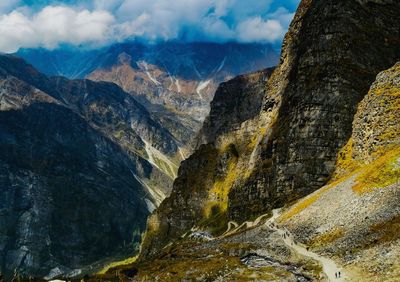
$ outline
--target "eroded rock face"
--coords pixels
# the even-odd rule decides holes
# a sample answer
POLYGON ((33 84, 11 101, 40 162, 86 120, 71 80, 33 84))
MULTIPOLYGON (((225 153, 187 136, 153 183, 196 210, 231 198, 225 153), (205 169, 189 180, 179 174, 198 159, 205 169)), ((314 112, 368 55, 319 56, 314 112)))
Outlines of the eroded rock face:
POLYGON ((301 200, 286 211, 280 219, 281 223, 295 234, 297 239, 319 252, 339 258, 352 280, 375 280, 386 281, 397 280, 399 276, 398 258, 400 254, 398 228, 400 221, 400 143, 399 135, 400 125, 399 107, 400 103, 400 64, 398 63, 389 69, 379 73, 369 92, 359 104, 353 123, 353 131, 349 141, 340 152, 336 168, 336 180, 301 200), (361 270, 360 274, 354 275, 355 271, 361 270))
POLYGON ((0 200, 0 271, 8 279, 15 271, 24 276, 43 277, 48 274, 65 275, 72 271, 79 274, 81 268, 98 261, 126 253, 133 254, 137 252, 148 215, 168 192, 170 177, 149 162, 144 140, 157 143, 159 149, 153 148, 151 152, 159 152, 176 147, 170 136, 153 120, 145 109, 129 95, 113 84, 88 81, 70 81, 61 78, 49 79, 21 60, 12 56, 0 56, 0 191, 2 196, 0 200))
MULTIPOLYGON (((121 146, 133 157, 138 157, 149 162, 153 175, 160 179, 154 179, 153 184, 162 184, 155 188, 168 195, 181 158, 178 143, 174 138, 169 131, 164 128, 156 121, 152 117, 146 109, 131 96, 116 85, 112 83, 100 82, 95 82, 88 80, 70 80, 60 77, 53 77, 51 80, 56 90, 60 92, 63 100, 68 106, 84 118, 91 125, 106 136, 121 146), (154 156, 157 152, 159 156, 154 156)), ((143 170, 150 170, 147 167, 143 170)), ((142 174, 138 176, 142 179, 142 174)))
MULTIPOLYGON (((254 172, 247 182, 234 187, 230 195, 230 217, 239 220, 243 220, 252 215, 276 207, 308 194, 324 185, 329 179, 334 170, 338 151, 347 141, 351 135, 352 123, 358 104, 367 92, 378 72, 391 66, 400 56, 400 24, 396 19, 400 14, 400 3, 360 3, 356 1, 302 1, 296 16, 285 39, 280 65, 268 83, 267 98, 276 94, 281 98, 275 123, 268 131, 267 140, 263 142, 258 161, 264 165, 254 172)), ((262 112, 260 117, 271 114, 262 112)))
POLYGON ((128 169, 135 165, 118 147, 92 129, 79 117, 64 107, 46 103, 36 103, 21 110, 0 111, 1 121, 0 186, 2 197, 0 201, 0 243, 1 271, 7 275, 16 270, 23 275, 45 276, 53 267, 59 266, 70 270, 83 267, 104 257, 117 255, 125 246, 130 253, 135 251, 149 211, 143 199, 145 192, 142 186, 132 175, 128 169))
MULTIPOLYGON (((246 121, 238 119, 242 124, 220 129, 219 118, 223 124, 224 119, 213 112, 206 122, 199 143, 204 143, 181 168, 179 177, 175 182, 171 197, 165 201, 150 222, 148 235, 145 241, 143 257, 154 255, 159 247, 187 231, 193 226, 214 226, 210 219, 222 222, 218 217, 242 221, 264 213, 310 193, 323 186, 330 178, 335 169, 335 164, 339 150, 348 140, 352 131, 352 124, 358 103, 363 99, 378 72, 391 66, 400 56, 400 24, 397 20, 400 15, 400 2, 361 2, 353 0, 341 1, 337 0, 321 1, 303 0, 300 5, 284 41, 280 64, 272 74, 265 87, 257 90, 266 93, 258 117, 246 121), (208 177, 207 171, 215 168, 222 159, 224 174, 219 178, 208 177), (208 148, 220 151, 205 159, 208 148), (192 176, 200 177, 202 182, 193 184, 192 176), (208 213, 210 205, 215 208, 213 213, 208 213), (227 152, 224 148, 231 152, 228 156, 220 157, 227 152), (190 168, 199 161, 195 170, 190 168), (196 210, 191 209, 194 202, 196 210)), ((235 113, 234 110, 243 110, 242 106, 236 106, 228 113, 230 117, 240 117, 242 113, 235 113)), ((217 95, 212 107, 223 109, 217 95)), ((226 102, 227 107, 231 101, 226 102)))
POLYGON ((177 238, 194 225, 208 226, 213 234, 223 231, 226 227, 227 222, 228 194, 233 182, 247 176, 245 174, 248 167, 257 138, 253 132, 257 132, 257 114, 261 109, 265 86, 265 82, 273 70, 268 69, 263 71, 239 77, 225 83, 221 84, 215 95, 211 113, 197 139, 198 147, 194 154, 182 163, 171 196, 164 201, 156 212, 150 217, 146 237, 142 246, 142 256, 146 257, 156 255, 158 249, 168 242, 168 240, 177 238))
POLYGON ((256 118, 261 110, 263 97, 265 96, 265 85, 273 70, 272 68, 266 70, 250 74, 239 76, 225 83, 221 84, 211 104, 211 110, 203 125, 203 126, 197 138, 197 147, 201 144, 206 144, 215 142, 218 138, 226 133, 238 130, 245 121, 256 118))
POLYGON ((394 146, 400 146, 400 63, 398 63, 390 69, 379 73, 368 94, 359 105, 359 108, 354 120, 353 125, 352 146, 353 144, 352 156, 355 160, 369 162, 378 157, 383 153, 394 146))

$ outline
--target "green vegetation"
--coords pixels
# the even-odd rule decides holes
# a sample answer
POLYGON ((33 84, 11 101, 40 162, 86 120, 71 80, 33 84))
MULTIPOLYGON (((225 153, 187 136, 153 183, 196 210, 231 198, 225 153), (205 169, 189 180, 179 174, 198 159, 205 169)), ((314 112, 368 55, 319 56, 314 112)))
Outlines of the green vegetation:
POLYGON ((352 138, 350 138, 346 145, 339 151, 338 158, 336 164, 336 169, 335 173, 333 177, 333 181, 341 180, 342 177, 355 170, 359 167, 359 163, 356 162, 353 158, 353 144, 354 142, 352 138))
POLYGON ((137 256, 129 258, 128 258, 124 260, 111 263, 103 268, 103 269, 98 272, 97 275, 103 275, 110 271, 111 269, 130 265, 136 262, 137 258, 137 256))
POLYGON ((220 206, 217 204, 211 208, 211 214, 203 219, 198 223, 198 226, 203 229, 207 229, 213 236, 217 236, 223 233, 226 229, 228 222, 228 216, 226 210, 222 211, 221 212, 220 206))
POLYGON ((224 255, 220 251, 213 248, 203 248, 191 242, 181 242, 163 250, 163 257, 152 262, 140 265, 138 276, 145 281, 182 281, 184 280, 195 281, 199 280, 204 281, 212 281, 222 274, 228 272, 230 272, 242 265, 239 258, 224 255))
MULTIPOLYGON (((218 151, 219 158, 225 155, 227 158, 225 165, 225 173, 221 175, 214 175, 214 180, 210 189, 208 192, 208 199, 206 199, 203 210, 203 219, 199 222, 199 226, 210 231, 214 235, 220 234, 225 230, 227 222, 228 195, 239 174, 237 170, 238 154, 233 144, 231 144, 218 151)), ((216 155, 214 158, 218 158, 216 155)))
POLYGON ((370 164, 363 167, 362 172, 356 177, 357 184, 353 186, 353 190, 357 193, 363 193, 370 192, 374 189, 379 188, 383 188, 400 181, 400 147, 393 149, 375 161, 370 164))
POLYGON ((294 205, 280 217, 280 221, 284 222, 285 221, 286 221, 295 215, 299 213, 305 209, 319 199, 321 195, 322 194, 317 192, 301 200, 297 203, 294 205))

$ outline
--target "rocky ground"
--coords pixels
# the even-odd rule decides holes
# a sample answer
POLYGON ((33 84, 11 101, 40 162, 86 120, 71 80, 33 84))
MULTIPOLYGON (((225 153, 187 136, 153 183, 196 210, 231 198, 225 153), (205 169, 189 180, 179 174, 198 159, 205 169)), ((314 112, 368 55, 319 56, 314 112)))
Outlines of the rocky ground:
MULTIPOLYGON (((313 199, 317 194, 313 194, 301 201, 293 207, 288 209, 280 219, 281 224, 290 230, 295 236, 296 240, 309 246, 314 251, 337 260, 350 272, 355 272, 356 277, 362 275, 363 279, 371 279, 368 281, 395 281, 399 276, 399 267, 397 263, 400 252, 400 237, 398 233, 400 210, 398 203, 400 199, 400 183, 381 189, 377 189, 370 193, 358 194, 353 191, 354 177, 324 191, 315 202, 311 203, 302 210, 298 211, 299 206, 306 205, 308 201, 313 199), (294 209, 297 213, 290 217, 294 209)), ((357 281, 354 276, 352 281, 357 281)))
POLYGON ((160 255, 155 261, 122 268, 111 269, 106 275, 94 277, 93 281, 119 279, 129 281, 277 281, 321 281, 326 279, 321 266, 318 262, 299 254, 286 244, 281 233, 264 220, 259 225, 248 228, 240 228, 230 235, 213 238, 209 234, 205 236, 197 231, 164 248, 160 255))

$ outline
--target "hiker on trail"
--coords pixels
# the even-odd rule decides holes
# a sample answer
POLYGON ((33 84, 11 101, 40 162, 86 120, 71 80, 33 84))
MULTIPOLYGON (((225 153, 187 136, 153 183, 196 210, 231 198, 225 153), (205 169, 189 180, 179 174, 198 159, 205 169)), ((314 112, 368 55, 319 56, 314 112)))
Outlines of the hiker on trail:
POLYGON ((339 278, 337 276, 337 272, 335 272, 335 278, 339 278))
POLYGON ((340 279, 341 276, 341 272, 339 270, 338 275, 340 279))

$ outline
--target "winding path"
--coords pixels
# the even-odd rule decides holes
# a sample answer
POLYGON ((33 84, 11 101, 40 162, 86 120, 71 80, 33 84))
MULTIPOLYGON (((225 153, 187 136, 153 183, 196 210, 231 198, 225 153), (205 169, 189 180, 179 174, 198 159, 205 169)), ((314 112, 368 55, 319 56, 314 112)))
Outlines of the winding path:
POLYGON ((273 215, 266 223, 269 227, 278 232, 282 237, 286 245, 295 251, 299 254, 313 259, 321 263, 324 272, 328 278, 329 281, 345 281, 346 277, 345 273, 340 269, 334 261, 330 259, 317 254, 311 251, 307 250, 306 246, 295 242, 291 233, 286 229, 281 229, 275 224, 275 220, 280 216, 281 209, 278 209, 273 210, 273 215), (341 274, 340 278, 336 278, 335 274, 340 272, 341 274))
MULTIPOLYGON (((335 282, 346 281, 346 274, 337 265, 334 261, 330 259, 308 250, 306 246, 302 244, 296 243, 292 234, 286 229, 279 228, 279 227, 275 222, 277 218, 281 215, 281 209, 274 209, 273 212, 273 216, 266 221, 265 225, 274 230, 279 234, 280 234, 285 244, 296 252, 302 256, 308 257, 317 261, 322 265, 323 271, 327 277, 329 281, 335 282), (337 278, 334 274, 341 272, 341 277, 337 278)), ((262 219, 268 216, 270 214, 264 214, 259 217, 253 222, 245 222, 240 225, 233 221, 229 222, 227 230, 221 237, 224 237, 233 234, 238 231, 245 226, 249 228, 259 225, 262 219)))

